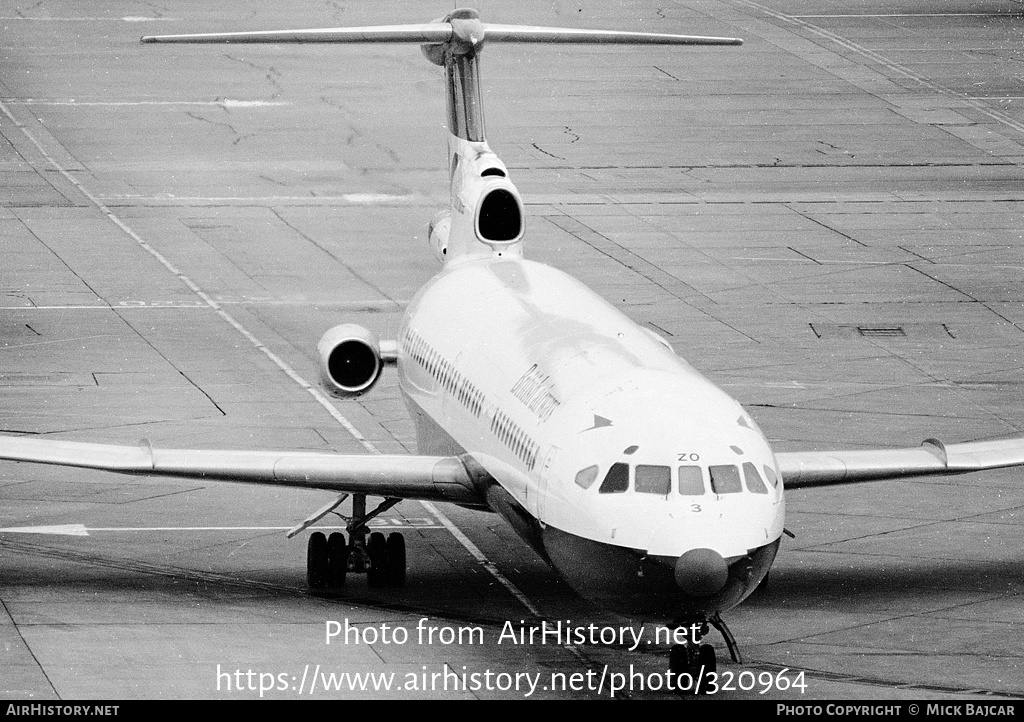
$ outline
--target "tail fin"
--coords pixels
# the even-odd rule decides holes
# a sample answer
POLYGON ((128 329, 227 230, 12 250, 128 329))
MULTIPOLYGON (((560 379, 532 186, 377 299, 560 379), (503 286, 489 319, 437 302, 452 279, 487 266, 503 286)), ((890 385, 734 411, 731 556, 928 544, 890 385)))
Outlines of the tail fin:
POLYGON ((431 241, 447 262, 468 255, 518 253, 523 233, 523 213, 519 194, 507 176, 507 171, 485 142, 479 67, 479 57, 485 43, 628 44, 633 45, 739 45, 743 41, 736 38, 491 24, 482 23, 475 9, 457 9, 442 18, 426 24, 365 27, 143 36, 144 43, 417 43, 430 62, 445 68, 451 177, 451 204, 444 221, 431 229, 431 241))

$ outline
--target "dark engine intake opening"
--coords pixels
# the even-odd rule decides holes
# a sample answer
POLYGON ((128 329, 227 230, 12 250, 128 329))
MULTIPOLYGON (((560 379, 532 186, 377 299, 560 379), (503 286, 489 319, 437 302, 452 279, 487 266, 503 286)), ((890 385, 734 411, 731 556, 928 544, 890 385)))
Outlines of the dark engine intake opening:
POLYGON ((497 188, 489 192, 482 200, 479 207, 478 222, 478 232, 481 238, 486 241, 504 242, 513 241, 521 235, 523 227, 522 214, 518 199, 512 192, 504 188, 497 188))
POLYGON ((331 377, 339 386, 346 389, 361 390, 372 384, 380 372, 380 362, 375 351, 360 340, 349 340, 341 343, 330 353, 328 361, 328 370, 331 377))
POLYGON ((371 331, 355 324, 343 324, 327 331, 320 340, 318 348, 321 382, 325 389, 334 396, 342 398, 360 395, 374 386, 381 374, 384 362, 382 358, 378 339, 371 331))

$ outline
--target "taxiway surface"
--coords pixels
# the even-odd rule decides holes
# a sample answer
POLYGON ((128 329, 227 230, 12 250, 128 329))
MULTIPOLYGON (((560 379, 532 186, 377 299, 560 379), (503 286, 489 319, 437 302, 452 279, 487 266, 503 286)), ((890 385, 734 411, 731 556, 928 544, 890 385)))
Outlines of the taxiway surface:
MULTIPOLYGON (((673 344, 677 351, 746 405, 778 449, 908 446, 932 436, 951 442, 1024 433, 1024 95, 1019 72, 1024 21, 1019 2, 843 2, 798 0, 501 4, 478 2, 484 21, 743 36, 745 46, 719 49, 490 47, 483 58, 488 136, 528 204, 527 253, 572 273, 673 344)), ((341 8, 309 2, 87 4, 48 0, 4 5, 0 71, 0 425, 5 433, 172 447, 414 452, 414 433, 390 376, 363 399, 324 407, 303 384, 316 378, 315 343, 326 328, 348 320, 393 336, 403 306, 437 268, 424 240, 426 221, 447 202, 441 77, 414 46, 143 46, 140 34, 423 22, 447 7, 397 17, 391 3, 367 2, 341 8)), ((664 646, 497 644, 504 622, 547 620, 615 626, 623 623, 580 600, 496 516, 405 501, 380 523, 407 532, 409 585, 399 592, 370 590, 356 577, 343 595, 310 595, 305 588, 303 539, 286 541, 283 532, 331 499, 330 494, 0 464, 0 697, 15 699, 259 697, 246 671, 272 675, 266 698, 524 697, 526 689, 442 690, 435 673, 540 674, 533 698, 607 697, 609 688, 554 689, 551 673, 642 673, 652 680, 664 667, 664 646), (427 674, 426 690, 316 689, 305 680, 316 673, 427 674), (327 620, 409 630, 406 643, 324 643, 327 620), (446 644, 443 635, 478 628, 485 643, 446 644), (438 630, 427 644, 417 626, 438 630)), ((716 633, 721 672, 805 676, 806 691, 771 689, 766 697, 788 699, 1006 698, 1024 696, 1024 470, 791 492, 786 538, 766 589, 726 617, 746 658, 731 664, 716 633)), ((758 685, 718 697, 761 697, 758 685)), ((632 690, 637 700, 665 696, 662 691, 632 690)))

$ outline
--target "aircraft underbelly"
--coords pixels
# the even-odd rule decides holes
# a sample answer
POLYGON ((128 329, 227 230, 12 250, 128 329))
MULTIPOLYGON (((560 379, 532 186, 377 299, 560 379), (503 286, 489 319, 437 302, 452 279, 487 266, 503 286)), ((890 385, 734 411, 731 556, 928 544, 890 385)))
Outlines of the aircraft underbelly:
POLYGON ((750 550, 746 554, 728 559, 729 578, 722 592, 708 596, 691 596, 682 591, 676 582, 673 571, 676 557, 647 556, 643 551, 590 540, 547 525, 543 532, 544 548, 552 565, 580 595, 602 606, 630 617, 652 621, 656 620, 671 624, 694 620, 703 620, 734 607, 753 592, 767 574, 779 546, 780 539, 750 550))

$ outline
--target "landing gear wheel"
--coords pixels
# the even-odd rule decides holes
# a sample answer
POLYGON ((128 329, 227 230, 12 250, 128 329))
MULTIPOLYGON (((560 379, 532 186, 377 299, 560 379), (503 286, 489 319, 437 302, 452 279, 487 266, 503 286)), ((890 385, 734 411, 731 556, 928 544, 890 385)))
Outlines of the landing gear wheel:
POLYGON ((324 588, 328 578, 328 543, 324 534, 320 532, 315 532, 308 538, 307 553, 307 584, 310 589, 317 590, 324 588))
POLYGON ((701 680, 701 684, 696 691, 697 694, 702 695, 709 693, 712 673, 717 679, 717 662, 716 653, 714 647, 708 644, 704 644, 699 647, 697 658, 697 665, 695 679, 701 680))
POLYGON ((671 646, 669 660, 669 666, 670 672, 674 675, 678 675, 686 673, 689 667, 688 660, 687 649, 686 645, 679 644, 671 646))
POLYGON ((327 543, 327 574, 326 583, 329 588, 336 589, 344 587, 347 573, 349 551, 344 534, 337 532, 330 534, 327 543))
POLYGON ((369 537, 366 548, 369 564, 366 571, 368 587, 383 587, 387 584, 388 560, 388 546, 384 536, 381 532, 372 532, 369 537))
POLYGON ((671 647, 669 657, 669 670, 673 680, 673 684, 677 692, 684 694, 693 693, 693 688, 696 678, 692 675, 693 667, 690 660, 691 654, 690 646, 683 644, 678 644, 671 647))
POLYGON ((669 670, 673 676, 676 689, 679 693, 700 695, 707 694, 714 688, 712 684, 712 675, 717 673, 717 662, 716 651, 712 645, 679 644, 671 647, 669 658, 669 670))
POLYGON ((401 533, 396 532, 388 535, 386 542, 387 552, 386 582, 389 587, 404 588, 406 577, 406 551, 404 537, 401 533))

